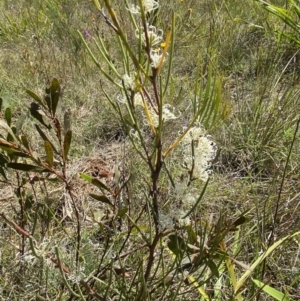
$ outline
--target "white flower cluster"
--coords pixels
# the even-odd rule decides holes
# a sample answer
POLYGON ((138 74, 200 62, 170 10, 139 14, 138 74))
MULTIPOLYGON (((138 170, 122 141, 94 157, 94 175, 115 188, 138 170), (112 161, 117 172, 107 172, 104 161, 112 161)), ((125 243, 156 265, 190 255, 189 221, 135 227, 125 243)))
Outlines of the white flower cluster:
MULTIPOLYGON (((133 92, 138 90, 138 81, 137 76, 135 72, 133 72, 129 74, 124 74, 122 77, 122 81, 126 90, 128 90, 133 91, 133 92)), ((124 90, 122 93, 117 96, 117 101, 120 103, 125 104, 127 100, 124 90)), ((140 93, 136 93, 134 96, 134 101, 135 103, 138 102, 138 104, 142 105, 143 104, 142 97, 140 93)))
MULTIPOLYGON (((147 34, 149 41, 150 47, 154 47, 160 45, 160 44, 163 40, 163 31, 159 29, 157 30, 155 26, 147 24, 146 31, 147 29, 147 34)), ((137 29, 135 33, 136 37, 139 38, 141 34, 142 43, 145 45, 146 45, 146 38, 144 30, 144 28, 139 28, 141 29, 137 29)))
POLYGON ((137 131, 133 129, 132 128, 129 132, 130 137, 134 140, 135 144, 140 145, 141 145, 141 141, 139 135, 137 131))
MULTIPOLYGON (((157 1, 153 0, 142 0, 143 10, 144 8, 144 13, 148 13, 158 8, 159 4, 158 5, 158 0, 157 1)), ((129 8, 127 9, 133 14, 141 14, 140 7, 137 5, 131 4, 129 8)))
MULTIPOLYGON (((147 24, 146 29, 143 27, 136 29, 135 36, 142 41, 142 42, 145 47, 147 45, 146 36, 147 36, 150 49, 149 58, 151 67, 157 69, 164 61, 167 54, 166 52, 164 55, 161 47, 163 44, 163 32, 161 29, 157 29, 155 26, 147 24)), ((142 2, 145 13, 150 12, 158 8, 159 4, 158 5, 158 1, 152 0, 143 0, 142 2)), ((140 13, 140 7, 132 4, 129 9, 133 13, 140 13)))
MULTIPOLYGON (((84 272, 85 268, 82 266, 80 266, 79 269, 79 271, 75 272, 71 272, 71 273, 66 275, 68 280, 74 284, 76 284, 80 283, 80 281, 86 278, 86 276, 84 272)), ((77 268, 75 268, 71 271, 76 271, 77 268)))
POLYGON ((162 231, 166 229, 170 230, 171 229, 174 227, 174 223, 173 219, 171 215, 162 210, 159 210, 158 213, 159 218, 159 222, 160 230, 162 231))
POLYGON ((124 74, 122 77, 122 79, 124 83, 125 88, 128 89, 134 90, 135 88, 135 79, 133 74, 129 75, 128 74, 124 74))
MULTIPOLYGON (((163 56, 163 52, 159 49, 151 49, 150 53, 151 63, 151 67, 155 68, 156 69, 158 68, 161 62, 163 56)), ((165 60, 165 56, 163 59, 163 63, 165 60)))
POLYGON ((176 222, 179 226, 183 226, 190 225, 191 221, 189 216, 185 217, 197 200, 197 195, 196 191, 193 191, 187 187, 186 183, 181 183, 176 185, 176 186, 170 194, 170 204, 165 207, 159 211, 159 223, 161 230, 168 229, 173 229, 176 222))
MULTIPOLYGON (((166 104, 162 106, 162 120, 165 122, 169 120, 176 119, 179 117, 174 114, 174 107, 169 104, 166 104)), ((159 117, 158 115, 152 107, 152 106, 148 105, 148 109, 149 113, 153 126, 158 127, 159 123, 159 117)), ((140 92, 134 94, 134 103, 135 107, 140 106, 144 108, 144 103, 143 98, 145 99, 140 92)), ((134 80, 131 75, 130 77, 127 73, 122 77, 124 82, 125 87, 127 87, 131 89, 133 89, 134 84, 134 80)), ((126 96, 120 93, 117 97, 118 102, 122 103, 122 104, 126 103, 126 96)), ((150 123, 149 122, 146 116, 144 116, 144 124, 148 125, 150 123)))
MULTIPOLYGON (((155 26, 149 25, 147 23, 147 27, 146 29, 149 43, 151 50, 150 48, 150 53, 151 67, 155 68, 159 68, 158 67, 162 59, 163 53, 161 48, 159 47, 162 45, 163 39, 163 31, 159 29, 158 28, 157 30, 155 26)), ((135 34, 137 38, 139 38, 141 34, 141 39, 143 44, 146 45, 146 36, 144 30, 144 28, 139 28, 141 29, 137 29, 135 34)), ((164 56, 163 61, 166 60, 164 56)))
POLYGON ((183 149, 183 154, 184 166, 189 170, 193 170, 193 177, 206 181, 208 177, 211 172, 210 168, 211 166, 211 161, 215 158, 217 150, 216 144, 206 135, 202 127, 198 126, 194 126, 189 130, 181 141, 181 145, 183 149))
MULTIPOLYGON (((165 122, 169 120, 175 119, 179 118, 171 111, 174 111, 174 109, 170 104, 166 104, 162 106, 162 118, 163 122, 165 122)), ((157 113, 151 108, 150 107, 149 113, 151 117, 153 125, 156 127, 158 127, 159 123, 159 117, 157 113)))

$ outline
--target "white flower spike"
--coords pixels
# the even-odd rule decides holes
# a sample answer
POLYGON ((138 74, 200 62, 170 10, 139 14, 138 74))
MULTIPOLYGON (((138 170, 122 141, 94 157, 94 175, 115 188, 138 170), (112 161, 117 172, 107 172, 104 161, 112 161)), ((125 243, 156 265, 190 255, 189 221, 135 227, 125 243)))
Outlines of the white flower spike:
POLYGON ((215 158, 217 150, 216 144, 207 136, 202 128, 198 126, 194 126, 188 131, 180 143, 183 147, 183 151, 184 163, 187 169, 191 170, 193 162, 194 163, 193 176, 202 180, 206 182, 211 171, 210 169, 212 160, 215 158), (191 146, 193 140, 194 156, 193 155, 191 146))

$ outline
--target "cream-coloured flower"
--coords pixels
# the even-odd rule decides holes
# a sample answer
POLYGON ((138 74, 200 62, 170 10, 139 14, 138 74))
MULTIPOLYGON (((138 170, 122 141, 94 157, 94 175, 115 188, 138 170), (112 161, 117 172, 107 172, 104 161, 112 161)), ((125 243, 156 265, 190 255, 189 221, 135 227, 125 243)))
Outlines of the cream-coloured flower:
POLYGON ((193 177, 206 181, 208 177, 211 172, 210 168, 211 166, 211 161, 215 158, 217 150, 216 144, 210 139, 210 136, 206 135, 202 127, 198 126, 194 126, 189 130, 181 141, 181 146, 183 149, 183 157, 185 167, 191 171, 193 166, 193 177))
POLYGON ((167 121, 169 120, 176 119, 179 117, 177 116, 173 113, 175 109, 174 107, 169 104, 165 104, 164 106, 163 104, 162 111, 162 117, 163 121, 167 121))
MULTIPOLYGON (((157 1, 153 0, 142 0, 143 10, 144 8, 144 13, 148 13, 158 8, 159 6, 158 0, 157 1)), ((129 8, 127 9, 133 14, 141 14, 141 11, 139 6, 137 5, 131 4, 129 8)))
POLYGON ((74 268, 71 273, 66 275, 66 276, 70 282, 74 283, 74 284, 78 283, 82 280, 86 278, 86 274, 84 272, 85 268, 82 266, 80 266, 79 269, 79 271, 74 268))
MULTIPOLYGON (((163 122, 170 120, 179 118, 171 111, 174 111, 174 109, 170 104, 166 104, 162 106, 162 118, 163 122)), ((159 123, 159 117, 157 113, 155 112, 153 108, 149 106, 149 114, 151 118, 152 122, 155 127, 158 127, 159 123)), ((146 117, 145 120, 145 124, 148 124, 148 121, 146 117)))
POLYGON ((162 210, 159 210, 158 214, 159 218, 159 224, 161 231, 168 229, 168 230, 173 229, 174 223, 172 217, 168 214, 162 210))
MULTIPOLYGON (((147 29, 147 34, 149 41, 150 47, 153 47, 159 45, 163 40, 163 31, 159 29, 158 30, 155 26, 147 24, 146 31, 147 29)), ((141 29, 137 29, 135 33, 136 37, 139 38, 141 34, 142 43, 145 45, 146 45, 146 38, 144 30, 144 28, 139 28, 141 29)))
POLYGON ((132 140, 133 140, 136 145, 141 146, 141 142, 140 137, 138 131, 134 129, 130 129, 129 134, 132 140))
POLYGON ((177 200, 174 199, 170 205, 162 210, 159 210, 159 224, 162 230, 168 229, 169 230, 173 229, 175 224, 179 224, 179 226, 186 226, 191 224, 191 221, 189 216, 185 217, 191 207, 187 207, 183 200, 179 205, 177 200))
MULTIPOLYGON (((159 49, 151 49, 150 54, 151 63, 151 67, 155 68, 156 69, 158 68, 161 62, 163 56, 163 52, 159 49)), ((163 63, 165 60, 165 56, 163 59, 163 63)))
POLYGON ((131 89, 129 90, 135 91, 137 87, 136 82, 137 82, 136 79, 136 73, 131 73, 130 75, 126 74, 125 73, 122 77, 122 81, 124 82, 124 85, 126 89, 131 89))
POLYGON ((125 96, 122 94, 118 94, 117 97, 117 101, 122 104, 125 104, 126 102, 126 96, 125 96))
POLYGON ((160 224, 163 229, 173 229, 175 224, 177 224, 180 226, 186 226, 191 224, 191 220, 189 216, 186 216, 189 211, 193 207, 197 200, 198 193, 197 189, 187 186, 187 182, 182 181, 176 184, 176 187, 172 188, 169 193, 169 199, 164 208, 160 209, 159 214, 159 220, 160 224))
POLYGON ((141 94, 141 92, 140 94, 139 92, 135 94, 134 97, 134 105, 137 106, 143 106, 143 98, 141 94))
MULTIPOLYGON (((143 100, 142 95, 138 92, 134 94, 134 105, 137 106, 143 106, 143 100)), ((128 101, 127 100, 126 96, 122 93, 121 93, 117 95, 117 101, 122 104, 124 104, 128 101)))
MULTIPOLYGON (((189 217, 185 217, 188 212, 188 210, 182 205, 185 205, 183 201, 181 204, 178 204, 178 202, 172 202, 172 203, 169 209, 169 213, 177 223, 181 226, 185 226, 190 224, 191 222, 190 218, 189 217)), ((189 207, 188 209, 190 209, 189 207)))

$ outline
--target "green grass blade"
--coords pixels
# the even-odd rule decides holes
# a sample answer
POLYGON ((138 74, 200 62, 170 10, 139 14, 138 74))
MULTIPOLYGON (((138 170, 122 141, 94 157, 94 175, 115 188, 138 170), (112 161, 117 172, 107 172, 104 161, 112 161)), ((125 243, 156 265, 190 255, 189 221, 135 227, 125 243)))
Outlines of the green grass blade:
POLYGON ((266 293, 270 296, 274 298, 275 300, 282 301, 294 301, 294 299, 292 299, 286 296, 286 295, 279 291, 275 289, 268 285, 266 285, 262 282, 258 280, 252 279, 253 282, 266 293))
POLYGON ((253 270, 265 260, 276 248, 282 245, 285 241, 290 239, 298 235, 300 235, 300 231, 297 232, 291 235, 289 235, 279 240, 266 250, 266 252, 260 256, 259 257, 250 267, 250 270, 246 271, 242 276, 237 282, 237 284, 235 288, 235 292, 237 293, 241 287, 245 284, 246 281, 250 276, 253 270))

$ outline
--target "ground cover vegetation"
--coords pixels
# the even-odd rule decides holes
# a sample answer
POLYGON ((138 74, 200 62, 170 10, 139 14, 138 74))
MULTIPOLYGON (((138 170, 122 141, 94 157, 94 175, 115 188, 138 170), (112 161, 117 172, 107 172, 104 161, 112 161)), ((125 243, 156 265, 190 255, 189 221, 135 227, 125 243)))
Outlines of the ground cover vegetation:
POLYGON ((33 0, 16 2, 4 0, 0 2, 0 222, 0 300, 264 300, 300 300, 300 292, 299 125, 299 81, 300 7, 296 1, 237 1, 191 0, 85 1, 33 0))

